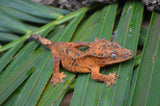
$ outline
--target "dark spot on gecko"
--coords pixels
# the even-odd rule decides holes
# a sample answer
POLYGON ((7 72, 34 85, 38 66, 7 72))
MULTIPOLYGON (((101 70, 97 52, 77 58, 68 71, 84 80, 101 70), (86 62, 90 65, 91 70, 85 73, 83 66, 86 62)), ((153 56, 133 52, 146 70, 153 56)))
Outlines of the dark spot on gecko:
POLYGON ((75 65, 76 66, 78 66, 77 62, 75 65))
POLYGON ((110 47, 110 45, 107 46, 110 47))
POLYGON ((65 51, 68 55, 68 51, 70 50, 66 49, 65 51))
POLYGON ((114 52, 118 53, 118 51, 116 49, 114 52))
POLYGON ((74 52, 75 54, 75 55, 79 56, 79 53, 74 52))
POLYGON ((63 57, 63 60, 65 60, 65 57, 63 57))
POLYGON ((86 56, 84 58, 86 61, 86 56))
POLYGON ((62 53, 64 53, 64 50, 62 50, 62 53))
POLYGON ((76 44, 81 43, 81 41, 77 41, 75 42, 76 44))
POLYGON ((127 56, 128 55, 131 53, 127 52, 127 56))
POLYGON ((103 54, 101 54, 101 58, 103 58, 103 54))
POLYGON ((113 46, 113 43, 111 43, 111 46, 113 46))
POLYGON ((101 54, 98 54, 99 57, 101 54))
POLYGON ((106 48, 106 45, 103 45, 104 48, 106 48))
POLYGON ((102 62, 105 63, 105 61, 102 62))
POLYGON ((98 51, 100 48, 99 46, 98 51))
POLYGON ((119 49, 120 47, 117 45, 114 46, 119 49))
POLYGON ((102 45, 99 46, 102 47, 102 45))
POLYGON ((128 58, 128 56, 122 56, 124 55, 120 56, 123 60, 124 59, 128 58))
POLYGON ((74 66, 74 65, 76 61, 77 60, 73 60, 72 66, 74 66))
POLYGON ((93 53, 93 56, 97 55, 95 54, 97 53, 93 53))

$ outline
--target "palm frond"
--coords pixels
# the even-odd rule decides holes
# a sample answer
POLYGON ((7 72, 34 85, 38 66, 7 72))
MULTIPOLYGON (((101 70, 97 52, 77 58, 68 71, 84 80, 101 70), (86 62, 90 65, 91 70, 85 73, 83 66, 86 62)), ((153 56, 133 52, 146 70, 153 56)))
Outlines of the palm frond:
POLYGON ((158 105, 160 96, 159 74, 160 64, 159 57, 160 59, 160 34, 159 30, 160 26, 160 14, 153 11, 149 30, 142 28, 141 26, 143 19, 143 6, 141 2, 137 0, 132 0, 126 2, 121 13, 118 7, 119 3, 113 4, 107 4, 100 8, 96 8, 92 7, 92 9, 85 7, 71 13, 69 11, 42 5, 32 3, 28 1, 20 0, 0 0, 0 14, 1 12, 0 21, 0 42, 2 46, 0 50, 0 104, 5 106, 6 105, 58 105, 61 103, 62 99, 69 89, 73 82, 75 83, 71 106, 90 105, 106 106, 143 105, 158 105), (61 67, 60 70, 64 72, 69 77, 65 79, 65 84, 58 83, 57 87, 54 87, 49 83, 52 72, 52 68, 54 64, 52 59, 51 52, 43 46, 34 41, 30 42, 27 41, 28 37, 33 33, 37 33, 44 37, 46 37, 54 42, 61 41, 65 42, 74 41, 93 41, 97 37, 100 39, 105 38, 109 40, 113 40, 113 38, 125 48, 130 49, 134 52, 134 56, 131 60, 102 68, 101 71, 104 74, 112 73, 118 71, 119 78, 115 86, 111 85, 111 87, 107 88, 106 84, 92 80, 90 74, 79 74, 76 78, 74 73, 70 73, 61 67), (136 54, 138 44, 142 46, 144 45, 144 49, 142 54, 137 57, 136 54), (112 32, 116 32, 116 35, 112 36, 112 32), (38 26, 42 26, 39 29, 38 26))

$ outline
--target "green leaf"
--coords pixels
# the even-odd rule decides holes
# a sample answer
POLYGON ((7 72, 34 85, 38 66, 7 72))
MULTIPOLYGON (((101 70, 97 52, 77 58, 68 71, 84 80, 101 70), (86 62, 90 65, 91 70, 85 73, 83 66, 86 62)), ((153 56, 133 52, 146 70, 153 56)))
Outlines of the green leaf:
POLYGON ((118 26, 117 33, 116 41, 121 44, 125 48, 132 50, 134 54, 134 57, 126 62, 120 63, 118 70, 118 74, 120 78, 118 79, 114 89, 113 99, 112 101, 112 105, 116 106, 117 105, 125 105, 127 101, 129 88, 130 88, 130 83, 132 75, 132 73, 134 65, 134 60, 137 47, 138 43, 138 36, 140 31, 142 20, 143 14, 143 7, 142 3, 136 0, 134 1, 136 2, 131 2, 129 1, 126 3, 122 13, 120 21, 118 26), (138 16, 138 20, 137 18, 138 16))
MULTIPOLYGON (((23 87, 20 85, 21 86, 16 89, 16 91, 6 100, 4 104, 8 105, 8 103, 12 102, 13 104, 21 92, 22 88, 23 88, 26 82, 26 81, 24 83, 22 83, 23 87), (17 89, 18 89, 18 93, 14 93, 17 92, 17 89)), ((63 32, 64 29, 64 27, 57 28, 55 31, 52 32, 50 35, 52 35, 53 37, 52 38, 54 39, 57 38, 63 32), (62 32, 61 31, 62 31, 62 32), (53 35, 54 35, 54 36, 53 35)), ((41 46, 41 49, 38 49, 36 52, 33 53, 33 55, 37 55, 37 54, 42 53, 42 49, 44 49, 44 47, 43 46, 41 46)), ((36 62, 33 68, 36 69, 36 65, 37 63, 36 62)), ((37 42, 34 43, 34 45, 37 45, 38 44, 37 42)), ((30 71, 27 71, 27 75, 30 71)), ((44 34, 44 33, 43 33, 44 34)), ((43 35, 44 36, 44 35, 43 35)), ((45 50, 46 50, 46 49, 45 50)), ((31 55, 31 54, 30 55, 31 55)), ((40 58, 40 57, 39 58, 40 58)), ((37 61, 38 62, 38 61, 37 61)), ((32 68, 31 68, 32 69, 32 68)))
POLYGON ((40 57, 39 61, 36 63, 35 67, 36 69, 27 81, 27 82, 23 88, 17 99, 14 103, 13 105, 35 105, 37 100, 41 93, 52 72, 53 62, 53 58, 52 60, 51 54, 49 50, 45 50, 40 57))
POLYGON ((146 38, 147 33, 147 29, 146 29, 143 27, 141 27, 141 29, 139 39, 139 45, 143 46, 146 38))
POLYGON ((160 26, 159 21, 160 23, 160 15, 157 13, 153 12, 152 15, 151 19, 151 23, 149 27, 149 30, 147 34, 148 35, 145 43, 143 53, 141 62, 139 68, 139 72, 137 76, 136 84, 132 101, 132 105, 136 106, 137 105, 155 105, 153 106, 159 105, 160 101, 159 102, 160 94, 160 90, 159 92, 160 87, 159 82, 160 84, 159 76, 160 78, 159 68, 160 70, 160 64, 159 66, 160 60, 160 29, 159 31, 160 26))
MULTIPOLYGON (((75 77, 76 76, 72 73, 67 73, 69 72, 65 73, 67 76, 67 78, 65 80, 65 84, 60 84, 60 83, 56 85, 58 86, 54 87, 53 88, 52 84, 48 84, 38 103, 38 105, 51 105, 51 104, 55 105, 59 105, 60 103, 60 102, 67 91, 69 87, 69 86, 75 77)), ((63 70, 61 69, 61 71, 65 71, 63 70)))
POLYGON ((21 46, 22 48, 22 44, 17 45, 16 47, 12 48, 4 54, 2 54, 4 55, 0 57, 0 74, 2 72, 5 67, 6 67, 8 63, 12 61, 14 58, 15 53, 20 49, 21 46))
POLYGON ((6 41, 4 42, 9 41, 15 40, 19 38, 18 36, 10 33, 6 33, 0 32, 0 41, 6 41))
POLYGON ((38 17, 31 15, 27 13, 25 13, 21 11, 19 11, 13 8, 7 7, 9 6, 4 6, 0 4, 0 9, 4 12, 12 16, 21 20, 30 22, 39 23, 49 23, 51 20, 40 17, 38 17))
POLYGON ((132 98, 134 94, 134 89, 136 85, 136 79, 138 74, 138 70, 139 66, 137 68, 136 66, 132 75, 132 77, 131 84, 128 96, 127 103, 126 105, 128 106, 132 106, 131 105, 132 98))
POLYGON ((136 55, 134 62, 134 66, 136 66, 140 64, 142 56, 142 54, 141 54, 137 56, 136 55))
POLYGON ((22 37, 21 37, 18 39, 11 42, 7 44, 1 48, 0 47, 0 52, 4 51, 20 43, 25 41, 31 34, 36 33, 40 33, 49 28, 52 27, 52 28, 56 26, 57 25, 61 24, 69 20, 78 15, 86 9, 87 8, 81 8, 83 9, 79 9, 79 10, 67 15, 52 22, 43 26, 40 28, 32 32, 28 32, 27 34, 22 37))
POLYGON ((53 10, 55 9, 51 9, 46 6, 42 5, 41 5, 27 1, 23 0, 10 0, 12 1, 8 0, 1 0, 0 3, 6 6, 7 6, 11 7, 20 11, 22 11, 26 13, 40 17, 47 18, 55 19, 61 16, 62 16, 62 14, 56 11, 53 10))
MULTIPOLYGON (((40 53, 36 55, 37 54, 33 55, 30 55, 30 53, 34 51, 34 49, 39 45, 34 42, 31 42, 27 44, 16 56, 16 57, 8 66, 0 76, 0 90, 1 88, 0 93, 0 104, 6 100, 11 94, 11 92, 12 94, 14 90, 18 88, 18 87, 29 75, 27 74, 28 70, 30 70, 34 65, 35 64, 39 61, 38 57, 41 57, 41 55, 40 53)), ((48 30, 46 30, 44 34, 43 35, 43 36, 50 31, 50 27, 48 30)))
POLYGON ((0 11, 0 15, 1 13, 0 18, 0 24, 1 22, 0 27, 3 27, 10 30, 14 32, 25 33, 26 33, 31 30, 27 29, 27 28, 24 23, 23 23, 19 20, 7 14, 1 10, 0 11))
POLYGON ((0 26, 0 31, 3 32, 12 32, 7 29, 2 27, 1 28, 0 26))

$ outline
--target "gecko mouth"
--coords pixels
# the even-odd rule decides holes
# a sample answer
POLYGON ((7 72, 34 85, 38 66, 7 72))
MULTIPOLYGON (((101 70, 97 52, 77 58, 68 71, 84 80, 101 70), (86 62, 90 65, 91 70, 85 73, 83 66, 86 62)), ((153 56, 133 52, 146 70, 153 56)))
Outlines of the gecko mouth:
POLYGON ((132 51, 128 51, 130 52, 126 52, 128 53, 120 56, 122 60, 127 60, 132 58, 133 56, 133 52, 132 51))

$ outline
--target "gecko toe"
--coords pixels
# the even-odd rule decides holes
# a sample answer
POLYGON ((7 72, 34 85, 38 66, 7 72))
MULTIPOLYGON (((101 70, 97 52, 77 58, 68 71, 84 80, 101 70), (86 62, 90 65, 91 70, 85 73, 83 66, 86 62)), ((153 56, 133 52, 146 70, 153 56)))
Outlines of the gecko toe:
POLYGON ((63 80, 60 82, 63 84, 66 82, 63 80))
POLYGON ((112 84, 115 86, 116 82, 115 80, 112 84))
POLYGON ((118 76, 117 74, 115 77, 116 79, 120 77, 118 76))
POLYGON ((110 87, 111 83, 107 83, 107 87, 110 87))
POLYGON ((60 72, 62 73, 55 73, 57 74, 54 73, 51 79, 51 83, 53 83, 53 86, 56 86, 58 82, 64 83, 66 82, 62 79, 68 77, 63 73, 65 72, 60 72))

